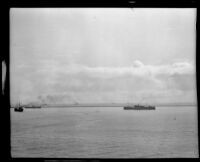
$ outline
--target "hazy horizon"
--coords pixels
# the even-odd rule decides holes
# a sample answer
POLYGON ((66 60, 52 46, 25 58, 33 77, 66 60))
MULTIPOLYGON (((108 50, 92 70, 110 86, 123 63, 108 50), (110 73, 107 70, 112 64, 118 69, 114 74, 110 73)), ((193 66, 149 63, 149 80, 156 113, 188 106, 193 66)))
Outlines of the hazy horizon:
POLYGON ((196 9, 150 9, 137 8, 133 10, 128 8, 65 8, 31 8, 11 8, 10 13, 10 91, 11 105, 20 102, 25 104, 29 103, 65 104, 78 103, 111 103, 115 102, 126 103, 130 102, 141 103, 192 103, 196 104, 196 76, 195 53, 196 45, 195 41, 196 29, 196 9))
POLYGON ((135 105, 137 104, 142 105, 146 105, 163 106, 197 106, 197 103, 187 102, 182 102, 166 103, 154 103, 136 102, 116 103, 118 102, 112 103, 63 103, 59 104, 58 102, 57 104, 49 103, 51 104, 47 103, 34 102, 30 102, 28 103, 21 103, 11 104, 11 107, 14 107, 18 105, 19 104, 23 106, 28 106, 28 105, 32 106, 53 107, 66 107, 70 106, 77 107, 75 106, 82 107, 80 106, 86 107, 84 106, 92 107, 90 106, 105 107, 111 107, 115 106, 118 107, 122 107, 128 105, 135 105))

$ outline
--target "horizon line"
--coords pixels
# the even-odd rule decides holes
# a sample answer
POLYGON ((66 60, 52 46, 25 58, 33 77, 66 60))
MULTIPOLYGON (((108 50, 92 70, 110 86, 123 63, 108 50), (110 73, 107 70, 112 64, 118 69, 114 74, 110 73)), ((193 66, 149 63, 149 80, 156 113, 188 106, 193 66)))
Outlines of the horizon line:
MULTIPOLYGON (((32 104, 31 105, 35 106, 50 107, 56 107, 54 106, 59 107, 119 107, 129 105, 138 105, 136 104, 142 105, 146 105, 163 106, 196 106, 199 104, 197 103, 71 103, 67 104, 32 104)), ((31 104, 29 103, 29 104, 22 104, 20 105, 27 106, 31 104)), ((18 104, 15 104, 11 105, 13 104, 9 105, 12 107, 18 104)))

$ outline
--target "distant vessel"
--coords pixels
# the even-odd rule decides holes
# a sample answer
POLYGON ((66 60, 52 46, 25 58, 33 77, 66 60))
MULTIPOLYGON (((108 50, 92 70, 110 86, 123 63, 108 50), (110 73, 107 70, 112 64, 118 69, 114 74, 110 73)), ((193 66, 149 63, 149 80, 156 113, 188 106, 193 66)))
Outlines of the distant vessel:
POLYGON ((22 107, 19 103, 18 106, 14 108, 14 111, 19 112, 23 112, 23 105, 22 107))
POLYGON ((33 105, 30 106, 30 105, 24 107, 27 108, 37 109, 41 108, 41 106, 37 106, 33 105))
POLYGON ((155 110, 155 106, 147 106, 141 105, 137 104, 139 105, 127 106, 126 107, 125 105, 124 110, 155 110))

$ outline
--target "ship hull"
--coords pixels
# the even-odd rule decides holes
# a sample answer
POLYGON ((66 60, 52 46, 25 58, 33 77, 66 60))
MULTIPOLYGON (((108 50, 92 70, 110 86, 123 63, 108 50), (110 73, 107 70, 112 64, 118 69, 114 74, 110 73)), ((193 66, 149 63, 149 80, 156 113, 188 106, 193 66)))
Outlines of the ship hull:
POLYGON ((27 106, 24 108, 33 109, 40 109, 42 107, 38 106, 27 106))
POLYGON ((155 110, 155 107, 153 106, 126 106, 125 105, 124 110, 155 110))
POLYGON ((23 108, 15 108, 14 111, 17 112, 23 112, 23 108))

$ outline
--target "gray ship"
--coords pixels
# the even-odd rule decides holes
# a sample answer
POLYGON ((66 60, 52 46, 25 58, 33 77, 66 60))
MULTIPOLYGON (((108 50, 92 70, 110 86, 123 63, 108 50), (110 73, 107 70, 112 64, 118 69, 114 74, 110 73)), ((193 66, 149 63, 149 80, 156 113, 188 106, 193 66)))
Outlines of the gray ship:
POLYGON ((136 104, 138 105, 129 106, 125 106, 124 109, 125 110, 155 110, 156 109, 155 106, 147 106, 136 104))
POLYGON ((25 106, 25 108, 32 109, 39 109, 43 107, 39 106, 32 105, 30 106, 25 106))

